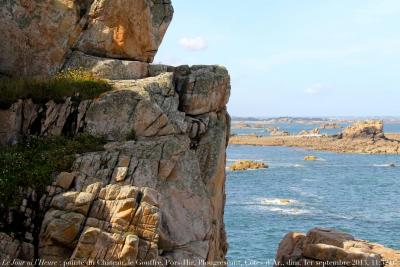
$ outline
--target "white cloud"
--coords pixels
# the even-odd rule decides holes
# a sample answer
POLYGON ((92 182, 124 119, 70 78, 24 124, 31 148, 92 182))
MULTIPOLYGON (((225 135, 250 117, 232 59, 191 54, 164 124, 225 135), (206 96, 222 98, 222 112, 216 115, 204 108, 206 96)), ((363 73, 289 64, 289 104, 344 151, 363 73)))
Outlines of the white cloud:
POLYGON ((207 48, 206 40, 203 37, 199 36, 197 37, 192 37, 194 38, 188 37, 183 37, 180 39, 179 40, 179 45, 186 49, 186 50, 193 51, 198 51, 203 50, 207 48))
POLYGON ((324 87, 321 83, 317 83, 305 89, 305 93, 314 95, 317 94, 321 93, 324 89, 324 87))

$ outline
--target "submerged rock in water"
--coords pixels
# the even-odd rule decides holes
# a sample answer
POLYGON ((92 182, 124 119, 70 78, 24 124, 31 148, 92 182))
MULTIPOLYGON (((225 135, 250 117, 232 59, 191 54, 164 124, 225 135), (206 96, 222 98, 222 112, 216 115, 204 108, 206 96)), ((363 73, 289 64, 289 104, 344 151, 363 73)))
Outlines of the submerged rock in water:
POLYGON ((306 234, 291 232, 286 235, 282 240, 279 245, 276 256, 276 266, 288 267, 289 266, 323 266, 320 264, 325 264, 325 266, 342 267, 342 266, 375 267, 387 266, 388 267, 398 267, 400 263, 400 252, 380 245, 357 239, 351 235, 334 229, 314 228, 306 234))
POLYGON ((306 161, 315 161, 319 159, 315 156, 311 155, 307 156, 305 156, 304 159, 306 161))
POLYGON ((268 168, 268 167, 265 163, 261 162, 257 162, 248 160, 244 160, 240 161, 237 161, 229 167, 230 170, 235 171, 241 171, 251 169, 261 169, 268 168))

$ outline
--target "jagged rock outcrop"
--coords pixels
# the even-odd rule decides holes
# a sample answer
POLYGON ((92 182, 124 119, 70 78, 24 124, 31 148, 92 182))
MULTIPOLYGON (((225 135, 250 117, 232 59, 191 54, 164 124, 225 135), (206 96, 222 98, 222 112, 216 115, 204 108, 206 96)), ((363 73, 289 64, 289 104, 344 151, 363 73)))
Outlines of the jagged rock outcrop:
POLYGON ((381 245, 372 243, 354 238, 352 235, 341 232, 334 229, 314 228, 306 234, 292 232, 287 234, 280 243, 276 256, 276 262, 275 266, 321 266, 322 263, 326 266, 338 266, 336 267, 349 266, 365 267, 368 266, 379 267, 383 266, 394 267, 400 266, 400 251, 387 248, 381 245))
POLYGON ((358 138, 362 138, 377 139, 382 138, 384 137, 383 126, 383 121, 377 120, 369 120, 365 121, 358 121, 342 130, 342 137, 345 138, 352 138, 350 139, 358 138))
MULTIPOLYGON (((230 94, 229 75, 225 68, 217 66, 174 67, 153 65, 147 71, 155 76, 137 80, 111 80, 114 90, 105 93, 95 99, 78 102, 68 98, 62 103, 49 102, 43 105, 33 103, 32 100, 20 100, 9 109, 0 111, 0 122, 3 130, 1 138, 3 144, 16 143, 21 136, 32 134, 45 136, 56 135, 71 135, 86 133, 106 138, 109 142, 103 151, 86 153, 78 156, 70 173, 61 173, 49 188, 46 197, 41 199, 40 212, 44 212, 44 217, 39 226, 40 234, 29 226, 23 238, 7 234, 4 240, 15 247, 11 252, 0 249, 4 255, 30 261, 35 254, 41 259, 58 261, 65 260, 144 261, 152 260, 181 262, 185 259, 195 260, 197 266, 203 261, 224 261, 227 247, 223 218, 225 198, 225 151, 229 135, 230 120, 225 106, 230 94), (201 107, 196 99, 200 99, 207 106, 201 107), (20 253, 22 247, 29 252, 20 253)), ((24 221, 28 226, 32 216, 26 215, 24 221)))
POLYGON ((0 41, 0 73, 11 75, 44 75, 56 72, 65 64, 71 51, 79 51, 88 55, 146 62, 152 61, 172 18, 173 10, 170 0, 61 0, 55 1, 20 0, 16 1, 0 1, 0 30, 2 34, 0 41))
POLYGON ((310 136, 320 135, 321 133, 320 134, 320 130, 319 128, 315 128, 311 130, 306 131, 308 130, 303 130, 298 133, 298 135, 303 136, 303 135, 310 136))
POLYGON ((242 160, 234 162, 232 165, 229 166, 229 170, 236 171, 242 171, 250 169, 262 169, 269 168, 267 167, 269 166, 262 162, 258 162, 247 160, 242 160))
POLYGON ((342 126, 334 122, 327 122, 329 123, 325 123, 320 126, 321 129, 338 129, 342 128, 342 126))
POLYGON ((280 129, 279 127, 273 127, 271 128, 266 128, 267 132, 269 132, 270 136, 289 136, 290 134, 289 132, 281 130, 280 129))

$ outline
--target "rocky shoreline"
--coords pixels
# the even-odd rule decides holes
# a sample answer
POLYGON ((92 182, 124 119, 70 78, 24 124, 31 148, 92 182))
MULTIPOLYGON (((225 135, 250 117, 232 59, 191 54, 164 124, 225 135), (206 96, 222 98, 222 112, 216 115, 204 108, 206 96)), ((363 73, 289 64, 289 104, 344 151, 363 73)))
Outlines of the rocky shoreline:
POLYGON ((340 267, 345 266, 368 267, 396 267, 400 266, 400 251, 387 248, 381 245, 358 239, 351 235, 334 229, 322 228, 315 228, 310 230, 307 234, 292 232, 288 233, 280 242, 275 261, 275 266, 287 267, 290 266, 327 266, 340 267))
POLYGON ((262 137, 254 135, 241 135, 239 136, 231 136, 229 144, 240 145, 269 146, 277 146, 298 147, 312 150, 329 151, 341 153, 379 154, 400 154, 400 141, 393 139, 372 140, 368 139, 346 140, 340 139, 333 137, 310 137, 288 136, 281 136, 277 137, 273 136, 262 136, 262 137))
POLYGON ((383 154, 400 154, 400 135, 396 134, 383 134, 383 123, 370 122, 369 124, 357 123, 344 129, 342 134, 329 136, 330 135, 311 135, 307 136, 303 135, 291 136, 268 136, 246 135, 241 135, 231 136, 229 144, 242 145, 269 146, 276 146, 299 147, 314 150, 329 151, 341 153, 383 154))

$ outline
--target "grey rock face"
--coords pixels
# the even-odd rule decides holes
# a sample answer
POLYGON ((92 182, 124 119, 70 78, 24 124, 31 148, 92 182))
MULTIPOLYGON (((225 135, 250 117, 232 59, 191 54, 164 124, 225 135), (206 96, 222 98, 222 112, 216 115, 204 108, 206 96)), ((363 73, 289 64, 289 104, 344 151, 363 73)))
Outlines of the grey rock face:
POLYGON ((230 79, 226 69, 220 66, 203 66, 199 65, 190 67, 186 66, 182 66, 175 69, 176 77, 177 89, 181 96, 181 110, 190 115, 199 115, 221 109, 227 104, 230 94, 230 79))

